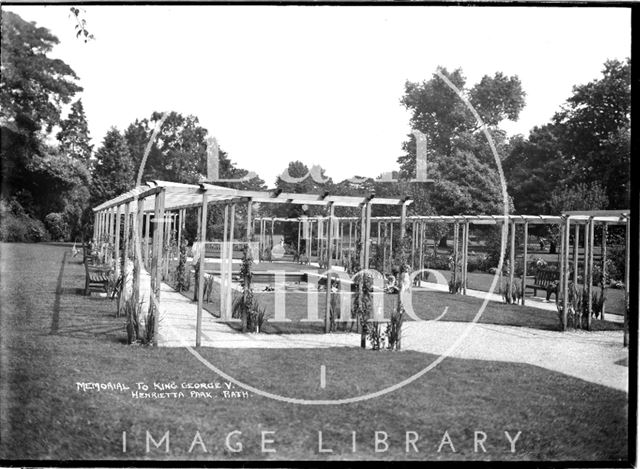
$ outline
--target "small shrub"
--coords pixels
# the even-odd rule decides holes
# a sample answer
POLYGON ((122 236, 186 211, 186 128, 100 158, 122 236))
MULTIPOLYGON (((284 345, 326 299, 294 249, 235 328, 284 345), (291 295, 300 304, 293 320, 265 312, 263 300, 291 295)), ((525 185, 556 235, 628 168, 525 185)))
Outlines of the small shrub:
POLYGON ((592 315, 596 318, 604 319, 603 314, 604 305, 606 301, 606 298, 603 291, 594 291, 592 294, 592 315))
POLYGON ((49 213, 44 220, 45 225, 50 234, 53 239, 61 241, 67 239, 69 235, 69 227, 64 218, 64 215, 61 213, 49 213))
POLYGON ((141 341, 140 330, 139 331, 140 325, 139 321, 142 313, 142 301, 136 303, 132 297, 125 301, 124 308, 123 308, 126 319, 126 327, 128 344, 137 343, 141 341))
POLYGON ((373 305, 372 300, 371 293, 373 285, 373 276, 369 272, 365 273, 361 273, 357 278, 359 285, 353 298, 352 315, 357 318, 361 326, 361 347, 366 348, 366 338, 368 334, 368 321, 371 315, 373 305))
POLYGON ((22 213, 17 215, 10 210, 3 204, 3 209, 0 213, 0 241, 7 242, 33 242, 48 241, 50 237, 49 233, 42 222, 22 213))
POLYGON ((266 314, 266 307, 262 306, 254 299, 253 305, 251 310, 248 316, 248 322, 247 327, 249 331, 254 331, 258 333, 262 330, 264 322, 267 319, 266 314))
POLYGON ((157 312, 155 308, 152 303, 149 307, 145 324, 144 331, 144 335, 141 341, 145 344, 150 344, 154 341, 155 327, 155 323, 157 319, 157 312))
POLYGON ((189 275, 186 271, 186 263, 187 257, 186 255, 187 243, 186 239, 182 239, 180 247, 179 258, 178 264, 176 268, 175 277, 176 290, 179 292, 187 291, 188 289, 187 283, 189 275))
POLYGON ((508 304, 519 304, 523 296, 523 292, 521 283, 515 277, 512 287, 511 295, 509 295, 509 286, 510 280, 508 277, 503 284, 502 292, 504 300, 508 304))
POLYGON ((457 294, 461 289, 462 283, 462 281, 458 279, 454 283, 453 277, 449 280, 448 284, 449 286, 449 293, 453 294, 457 294))
POLYGON ((372 350, 380 350, 382 345, 384 344, 384 332, 383 332, 379 322, 372 322, 368 324, 367 333, 367 338, 371 345, 372 350))
POLYGON ((394 312, 392 312, 391 317, 386 329, 386 336, 388 340, 388 348, 392 350, 394 349, 399 350, 400 348, 401 331, 404 318, 404 308, 398 299, 398 306, 394 312))

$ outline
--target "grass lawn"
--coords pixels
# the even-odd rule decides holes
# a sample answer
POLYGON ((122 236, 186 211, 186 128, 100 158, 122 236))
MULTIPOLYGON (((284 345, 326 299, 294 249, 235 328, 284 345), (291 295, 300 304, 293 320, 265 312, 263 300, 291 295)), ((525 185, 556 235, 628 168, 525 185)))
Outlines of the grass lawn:
MULTIPOLYGON (((613 314, 623 315, 625 302, 623 289, 606 288, 606 312, 613 314)), ((470 289, 489 292, 494 275, 483 272, 470 272, 468 275, 468 282, 467 287, 470 289)), ((437 270, 441 273, 449 280, 451 272, 447 270, 437 270)), ((544 298, 545 292, 539 289, 538 294, 539 298, 544 298)), ((533 290, 527 288, 527 297, 533 294, 533 290)), ((494 293, 499 294, 499 282, 495 288, 494 293)), ((551 295, 551 301, 555 301, 555 295, 551 295)), ((599 287, 594 287, 594 291, 599 292, 599 287)))
MULTIPOLYGON (((137 382, 188 383, 220 382, 225 388, 225 381, 200 364, 186 349, 160 349, 126 345, 123 318, 114 318, 115 306, 109 299, 79 295, 85 276, 78 258, 71 258, 69 246, 1 244, 1 260, 0 458, 7 459, 232 459, 366 459, 621 460, 628 458, 628 394, 530 365, 449 358, 420 379, 392 393, 356 404, 317 407, 289 404, 251 394, 246 398, 226 398, 217 390, 208 398, 160 399, 133 399, 130 391, 78 391, 77 382, 119 382, 135 390, 137 382), (170 451, 165 454, 163 446, 145 453, 145 435, 148 430, 157 442, 165 432, 170 431, 170 451), (374 436, 376 431, 388 434, 388 451, 375 453, 374 436), (474 452, 474 431, 485 432, 487 452, 474 452), (275 453, 262 452, 260 438, 263 431, 275 431, 270 435, 275 453), (243 433, 231 435, 232 444, 243 443, 242 451, 234 453, 225 448, 225 437, 235 430, 243 433), (417 446, 406 453, 406 431, 418 434, 417 446), (318 432, 323 431, 323 448, 331 448, 333 453, 318 453, 318 432), (188 452, 198 430, 208 452, 198 445, 188 452), (522 431, 512 454, 505 430, 513 437, 522 431), (446 444, 437 452, 446 431, 453 446, 446 444), (122 435, 127 432, 127 453, 122 453, 122 435), (356 452, 352 452, 352 432, 356 432, 356 452)), ((375 352, 368 350, 335 348, 318 350, 271 349, 201 349, 200 354, 233 376, 259 388, 282 395, 310 399, 329 399, 359 395, 392 385, 426 366, 435 357, 415 352, 375 352), (326 365, 327 387, 320 388, 319 366, 326 365)))

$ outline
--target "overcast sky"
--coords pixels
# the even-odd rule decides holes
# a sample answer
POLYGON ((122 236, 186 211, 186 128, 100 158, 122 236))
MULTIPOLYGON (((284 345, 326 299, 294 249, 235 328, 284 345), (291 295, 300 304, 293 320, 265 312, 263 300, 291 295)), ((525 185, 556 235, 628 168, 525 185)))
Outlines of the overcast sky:
POLYGON ((336 182, 356 174, 373 177, 396 168, 401 145, 409 131, 409 113, 399 104, 406 80, 421 81, 430 78, 439 64, 451 70, 461 66, 471 86, 484 75, 498 72, 519 76, 527 94, 526 105, 517 123, 505 122, 503 126, 511 133, 527 133, 533 126, 546 123, 571 94, 572 86, 598 78, 605 60, 630 56, 630 10, 622 8, 436 7, 222 6, 85 6, 83 15, 95 40, 86 43, 74 37, 74 21, 67 6, 13 6, 4 8, 51 30, 61 41, 51 54, 64 60, 75 70, 85 91, 81 93, 93 141, 97 148, 111 125, 123 130, 135 119, 149 117, 153 111, 172 111, 196 115, 238 166, 255 171, 271 186, 290 160, 301 160, 310 167, 319 163, 336 182))

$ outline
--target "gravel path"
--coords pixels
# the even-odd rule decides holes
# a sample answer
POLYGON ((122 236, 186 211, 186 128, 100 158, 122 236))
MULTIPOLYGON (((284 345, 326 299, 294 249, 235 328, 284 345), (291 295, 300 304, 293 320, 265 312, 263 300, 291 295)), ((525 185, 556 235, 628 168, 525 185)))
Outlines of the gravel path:
MULTIPOLYGON (((521 327, 453 322, 446 322, 446 310, 436 321, 404 322, 403 331, 402 349, 459 358, 524 363, 537 366, 595 383, 628 392, 628 367, 615 363, 628 358, 628 349, 622 347, 622 331, 601 331, 597 332, 571 331, 564 332, 546 331, 521 327)), ((241 334, 207 314, 203 314, 201 346, 221 348, 298 348, 359 347, 361 337, 355 333, 317 334, 241 334)), ((165 347, 195 346, 196 304, 162 283, 158 345, 165 347)), ((148 287, 148 275, 143 274, 141 285, 148 287)))

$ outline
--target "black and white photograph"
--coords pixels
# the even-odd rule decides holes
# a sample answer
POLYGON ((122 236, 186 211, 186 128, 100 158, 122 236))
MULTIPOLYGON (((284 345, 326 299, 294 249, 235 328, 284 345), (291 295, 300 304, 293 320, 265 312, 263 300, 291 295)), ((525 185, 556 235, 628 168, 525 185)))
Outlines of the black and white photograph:
POLYGON ((631 87, 633 7, 627 3, 397 3, 2 3, 1 14, 0 125, 0 466, 210 466, 440 462, 526 462, 549 467, 637 467, 638 191, 632 177, 631 87))

